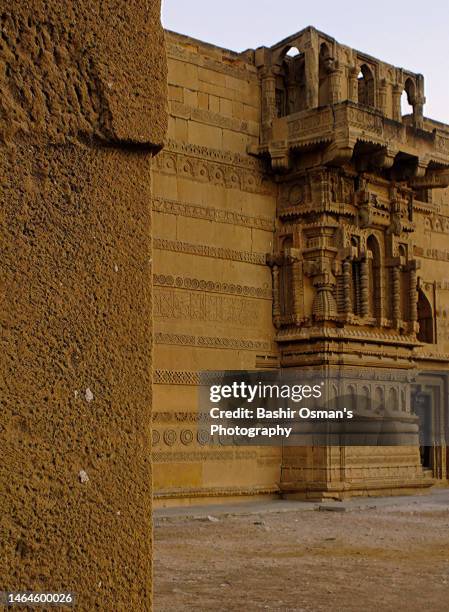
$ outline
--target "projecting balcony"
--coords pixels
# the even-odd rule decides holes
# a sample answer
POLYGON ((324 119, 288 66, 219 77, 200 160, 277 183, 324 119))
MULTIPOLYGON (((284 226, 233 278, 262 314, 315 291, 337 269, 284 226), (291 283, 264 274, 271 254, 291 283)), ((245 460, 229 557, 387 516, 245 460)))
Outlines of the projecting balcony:
POLYGON ((347 100, 331 105, 302 111, 281 117, 272 118, 270 125, 266 125, 263 131, 260 145, 250 152, 270 157, 273 170, 282 172, 291 168, 294 159, 299 160, 303 157, 307 166, 318 164, 340 165, 351 160, 362 169, 373 167, 392 171, 397 180, 407 179, 422 188, 443 187, 449 184, 449 132, 426 121, 423 129, 414 127, 406 118, 401 122, 386 117, 379 111, 347 100))

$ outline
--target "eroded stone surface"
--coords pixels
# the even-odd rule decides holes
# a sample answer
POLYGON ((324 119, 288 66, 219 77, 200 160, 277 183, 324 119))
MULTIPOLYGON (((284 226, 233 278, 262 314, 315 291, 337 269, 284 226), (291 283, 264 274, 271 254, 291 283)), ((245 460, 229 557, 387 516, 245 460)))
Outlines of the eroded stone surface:
POLYGON ((80 610, 150 609, 151 595, 151 481, 149 436, 151 401, 151 198, 150 159, 163 143, 166 121, 163 35, 159 20, 159 2, 3 2, 0 84, 0 128, 2 284, 1 299, 1 398, 2 460, 0 464, 2 541, 1 590, 76 591, 80 610))

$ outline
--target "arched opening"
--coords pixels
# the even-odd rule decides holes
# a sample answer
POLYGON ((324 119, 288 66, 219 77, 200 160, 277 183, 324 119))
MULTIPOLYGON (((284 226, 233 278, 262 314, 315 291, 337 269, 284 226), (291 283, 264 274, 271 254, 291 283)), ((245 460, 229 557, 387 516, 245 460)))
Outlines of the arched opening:
POLYGON ((366 106, 375 107, 375 84, 373 72, 371 70, 365 63, 361 67, 358 77, 358 103, 366 106))
POLYGON ((276 78, 276 85, 275 90, 277 114, 279 118, 305 109, 306 105, 305 88, 305 61, 304 54, 296 47, 292 46, 286 48, 283 55, 278 63, 280 70, 276 78))
POLYGON ((432 344, 435 342, 434 333, 434 319, 431 305, 428 299, 422 290, 418 289, 418 302, 417 306, 418 316, 419 330, 417 337, 419 341, 432 344))
POLYGON ((290 47, 286 53, 286 56, 294 58, 295 57, 301 54, 297 47, 290 47))
POLYGON ((356 410, 357 406, 356 395, 356 389, 354 385, 350 384, 347 388, 347 394, 346 392, 347 398, 347 406, 349 410, 356 410))
POLYGON ((385 408, 384 391, 381 387, 376 387, 375 393, 374 404, 374 408, 375 412, 383 412, 385 408))
POLYGON ((362 389, 361 398, 361 409, 369 411, 371 408, 371 395, 369 387, 365 385, 362 389))
POLYGON ((416 87, 414 82, 411 78, 407 78, 405 82, 404 89, 401 96, 401 116, 409 115, 413 114, 413 109, 416 99, 416 87))
POLYGON ((398 393, 397 389, 393 387, 392 386, 389 390, 388 397, 388 409, 392 411, 394 411, 399 410, 398 393))
POLYGON ((330 52, 328 47, 326 43, 322 43, 320 47, 319 60, 319 106, 330 104, 329 70, 330 63, 331 61, 330 52))
POLYGON ((407 404, 405 391, 402 388, 401 393, 401 410, 404 412, 408 411, 407 410, 407 404))
POLYGON ((367 241, 368 260, 369 272, 369 316, 375 318, 380 321, 382 314, 381 281, 381 256, 379 244, 377 239, 374 235, 370 235, 367 241))

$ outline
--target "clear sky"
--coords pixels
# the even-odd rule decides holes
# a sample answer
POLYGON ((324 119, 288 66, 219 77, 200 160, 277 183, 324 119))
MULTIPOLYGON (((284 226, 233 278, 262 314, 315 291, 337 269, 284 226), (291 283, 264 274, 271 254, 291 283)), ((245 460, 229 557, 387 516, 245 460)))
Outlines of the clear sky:
POLYGON ((162 18, 164 27, 221 46, 237 51, 264 45, 269 46, 310 24, 333 37, 340 42, 395 65, 423 74, 425 79, 426 104, 424 108, 424 115, 449 124, 449 0, 378 0, 374 2, 337 0, 163 0, 162 18))

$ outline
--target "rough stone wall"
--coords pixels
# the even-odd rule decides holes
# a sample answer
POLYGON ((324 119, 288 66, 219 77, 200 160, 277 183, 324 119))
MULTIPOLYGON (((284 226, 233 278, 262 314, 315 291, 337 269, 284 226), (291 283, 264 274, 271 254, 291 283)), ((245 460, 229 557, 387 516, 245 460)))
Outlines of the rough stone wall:
POLYGON ((0 385, 2 448, 0 467, 2 552, 0 566, 0 590, 76 591, 80 610, 149 610, 151 606, 151 473, 150 450, 152 331, 151 158, 162 146, 166 128, 166 63, 159 1, 143 0, 77 2, 0 0, 1 26, 0 55, 1 280, 0 309, 1 336, 0 385))

